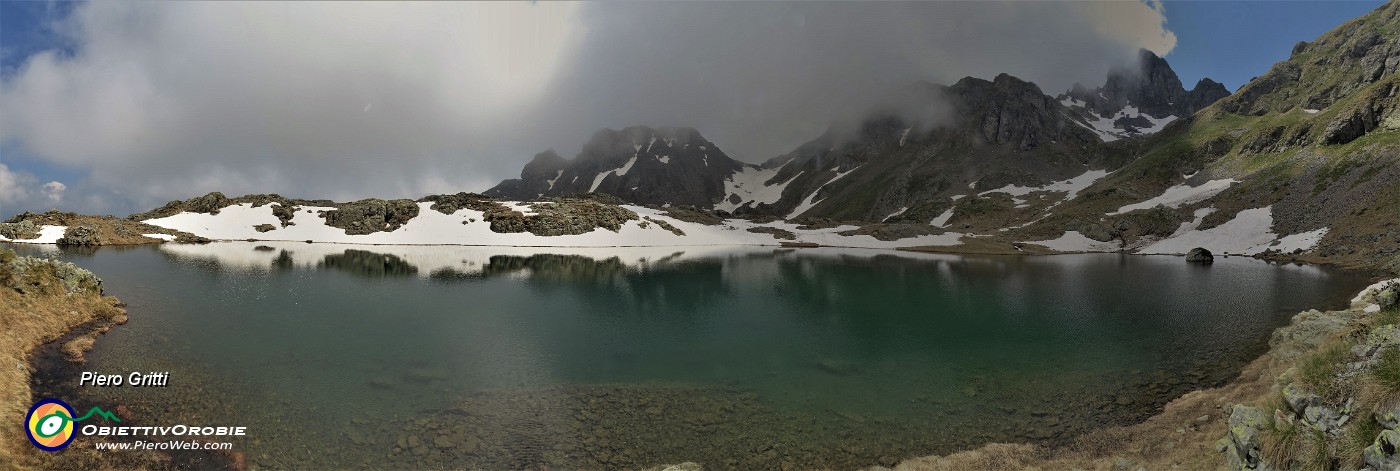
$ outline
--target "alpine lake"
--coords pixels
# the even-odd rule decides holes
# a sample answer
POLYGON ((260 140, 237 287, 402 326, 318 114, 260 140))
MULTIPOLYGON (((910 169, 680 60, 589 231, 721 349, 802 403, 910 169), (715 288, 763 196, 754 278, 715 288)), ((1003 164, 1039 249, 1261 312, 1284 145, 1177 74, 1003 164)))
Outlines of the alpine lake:
POLYGON ((233 443, 250 469, 542 469, 638 469, 693 460, 709 469, 850 469, 999 442, 1063 443, 1090 429, 1141 421, 1184 392, 1225 383, 1266 350, 1269 334, 1300 310, 1339 308, 1369 281, 1363 273, 1226 256, 1202 267, 1175 257, 1098 254, 1046 256, 956 256, 829 248, 697 247, 588 249, 352 246, 332 244, 225 242, 74 250, 7 244, 22 254, 61 258, 97 273, 107 291, 127 302, 130 321, 99 338, 84 365, 41 365, 34 393, 60 396, 80 408, 99 406, 120 411, 131 425, 209 424, 248 427, 233 443), (78 373, 169 372, 168 387, 78 387, 78 373))

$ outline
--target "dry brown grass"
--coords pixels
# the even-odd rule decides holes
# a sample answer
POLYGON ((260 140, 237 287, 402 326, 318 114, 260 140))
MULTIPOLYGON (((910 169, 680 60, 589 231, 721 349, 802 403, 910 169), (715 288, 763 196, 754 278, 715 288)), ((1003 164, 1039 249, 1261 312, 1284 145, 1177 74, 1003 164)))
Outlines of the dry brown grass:
MULTIPOLYGON (((71 294, 51 270, 41 268, 28 270, 19 280, 10 276, 10 268, 16 255, 9 250, 0 250, 0 468, 7 469, 38 466, 43 456, 27 442, 21 423, 32 402, 30 387, 31 368, 26 361, 30 353, 43 344, 57 340, 79 326, 93 322, 109 325, 125 323, 126 316, 122 303, 114 297, 104 296, 93 286, 71 294), (23 293, 11 286, 25 286, 23 293)), ((64 347, 78 356, 85 347, 91 347, 90 338, 80 337, 74 345, 64 347)))

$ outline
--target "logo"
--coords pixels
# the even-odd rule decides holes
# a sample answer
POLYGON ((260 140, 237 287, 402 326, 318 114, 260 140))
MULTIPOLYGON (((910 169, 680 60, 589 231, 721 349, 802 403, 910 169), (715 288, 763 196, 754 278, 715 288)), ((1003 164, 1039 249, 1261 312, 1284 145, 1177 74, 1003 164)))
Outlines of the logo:
POLYGON ((98 407, 94 407, 81 417, 74 418, 75 413, 71 406, 61 400, 49 398, 41 400, 32 406, 25 418, 26 433, 30 441, 38 448, 45 451, 54 452, 67 447, 72 441, 75 435, 75 423, 97 415, 107 420, 121 422, 115 415, 98 407))

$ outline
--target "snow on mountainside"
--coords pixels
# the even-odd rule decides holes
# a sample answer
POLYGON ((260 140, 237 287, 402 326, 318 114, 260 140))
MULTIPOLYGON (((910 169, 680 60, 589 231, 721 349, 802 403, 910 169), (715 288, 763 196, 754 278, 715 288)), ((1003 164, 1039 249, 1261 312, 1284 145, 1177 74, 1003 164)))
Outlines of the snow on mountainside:
POLYGON ((1076 118, 1075 122, 1095 132, 1106 142, 1156 133, 1175 120, 1187 117, 1229 95, 1229 91, 1222 85, 1207 78, 1202 80, 1190 91, 1184 89, 1179 79, 1165 60, 1146 50, 1140 50, 1137 63, 1131 66, 1116 68, 1110 72, 1107 82, 1097 89, 1090 90, 1079 84, 1056 99, 1076 118))

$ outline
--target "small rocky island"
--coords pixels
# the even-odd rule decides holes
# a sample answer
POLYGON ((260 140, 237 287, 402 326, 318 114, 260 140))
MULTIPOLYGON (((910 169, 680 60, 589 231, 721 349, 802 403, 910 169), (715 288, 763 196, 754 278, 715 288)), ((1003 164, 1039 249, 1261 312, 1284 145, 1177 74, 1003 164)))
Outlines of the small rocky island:
POLYGON ((1213 254, 1207 249, 1200 247, 1196 247, 1188 252, 1185 258, 1188 263, 1209 264, 1213 263, 1214 259, 1213 254))

